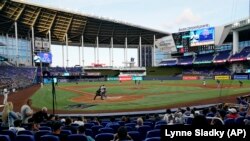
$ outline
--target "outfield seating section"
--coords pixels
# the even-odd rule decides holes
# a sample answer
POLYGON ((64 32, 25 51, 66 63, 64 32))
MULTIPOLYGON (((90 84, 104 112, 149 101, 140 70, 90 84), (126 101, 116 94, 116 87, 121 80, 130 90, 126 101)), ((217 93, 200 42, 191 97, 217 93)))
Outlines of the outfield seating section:
POLYGON ((32 67, 20 67, 4 66, 0 66, 0 82, 4 84, 12 84, 17 88, 24 88, 29 86, 33 84, 35 77, 36 72, 36 68, 32 67))
POLYGON ((234 60, 238 61, 239 59, 239 61, 244 60, 246 60, 248 55, 250 54, 250 47, 245 47, 245 48, 240 51, 240 52, 235 54, 231 56, 230 61, 234 61, 234 60))
POLYGON ((167 61, 162 61, 158 64, 161 66, 173 66, 177 64, 177 60, 165 60, 167 61))
POLYGON ((230 50, 226 51, 222 51, 217 53, 219 54, 215 57, 214 62, 222 61, 226 62, 226 59, 227 61, 229 57, 231 52, 230 50))
POLYGON ((180 65, 191 65, 193 62, 193 56, 185 56, 181 58, 179 58, 178 63, 180 65))
POLYGON ((212 61, 214 57, 213 53, 208 53, 210 54, 201 54, 196 56, 194 63, 198 63, 207 62, 211 63, 211 61, 212 61))
MULTIPOLYGON (((46 67, 42 68, 44 70, 42 71, 46 71, 50 72, 50 75, 57 76, 63 76, 65 72, 66 73, 69 73, 70 76, 79 76, 82 72, 82 67, 65 67, 67 68, 61 67, 46 67)), ((39 67, 37 73, 39 77, 41 74, 41 68, 39 67)))

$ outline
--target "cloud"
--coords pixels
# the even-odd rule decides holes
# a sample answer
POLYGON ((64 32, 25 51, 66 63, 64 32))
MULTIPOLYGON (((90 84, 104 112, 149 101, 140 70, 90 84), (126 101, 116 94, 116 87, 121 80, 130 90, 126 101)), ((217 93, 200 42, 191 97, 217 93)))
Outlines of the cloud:
MULTIPOLYGON (((200 14, 195 14, 190 8, 186 8, 188 9, 185 9, 181 12, 179 16, 177 16, 174 20, 173 18, 172 22, 164 23, 162 26, 167 29, 169 30, 174 29, 179 29, 181 27, 185 26, 189 26, 196 25, 201 23, 202 19, 199 15, 200 14)), ((169 22, 169 19, 168 20, 169 22)))

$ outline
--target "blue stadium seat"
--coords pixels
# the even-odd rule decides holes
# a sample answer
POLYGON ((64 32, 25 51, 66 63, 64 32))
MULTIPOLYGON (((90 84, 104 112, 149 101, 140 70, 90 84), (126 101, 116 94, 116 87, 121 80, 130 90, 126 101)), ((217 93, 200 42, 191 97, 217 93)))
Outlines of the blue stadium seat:
POLYGON ((46 130, 51 131, 51 127, 46 126, 42 126, 38 128, 40 129, 38 130, 46 130))
POLYGON ((101 134, 97 134, 95 137, 95 141, 110 141, 114 139, 114 134, 110 133, 99 133, 101 134))
POLYGON ((76 127, 76 128, 80 126, 78 125, 80 124, 72 123, 71 126, 76 127))
POLYGON ((84 126, 86 129, 90 129, 96 124, 92 123, 85 123, 84 126))
POLYGON ((61 130, 60 134, 71 135, 72 134, 71 130, 61 130))
POLYGON ((151 127, 152 130, 154 126, 153 122, 146 121, 142 123, 144 124, 142 125, 147 125, 151 127))
POLYGON ((127 133, 129 134, 129 136, 135 141, 142 141, 140 133, 137 131, 131 131, 127 133))
POLYGON ((87 137, 83 135, 79 134, 73 134, 68 136, 68 141, 87 141, 87 137))
POLYGON ((33 132, 29 130, 21 130, 23 131, 19 131, 18 130, 17 135, 34 135, 34 132, 33 132))
POLYGON ((160 132, 161 134, 160 129, 153 129, 155 130, 151 130, 147 132, 146 138, 156 137, 160 137, 160 132))
POLYGON ((41 130, 37 132, 36 132, 34 136, 36 141, 40 141, 41 136, 46 135, 51 135, 52 134, 51 131, 45 130, 41 130))
POLYGON ((100 124, 104 127, 108 124, 106 123, 110 123, 108 122, 103 122, 100 124))
POLYGON ((135 128, 136 124, 137 123, 126 123, 125 126, 129 126, 133 128, 135 128))
POLYGON ((113 129, 112 128, 108 128, 104 127, 106 128, 101 128, 99 129, 99 133, 115 133, 113 129))
POLYGON ((60 141, 60 138, 58 136, 52 135, 44 135, 42 136, 41 137, 41 141, 60 141))
POLYGON ((11 141, 15 141, 16 135, 13 131, 7 130, 2 130, 4 131, 0 131, 0 135, 8 135, 11 141))
POLYGON ((93 131, 90 129, 86 129, 85 132, 86 135, 89 136, 93 137, 94 139, 93 131))
POLYGON ((138 129, 139 132, 143 140, 144 139, 145 139, 147 132, 151 130, 151 127, 147 125, 142 125, 144 126, 140 126, 138 129))
POLYGON ((229 119, 225 119, 224 121, 224 125, 235 125, 235 119, 227 118, 229 119))
POLYGON ((167 122, 163 120, 159 121, 154 124, 157 125, 163 124, 163 125, 167 124, 167 122))
POLYGON ((161 138, 159 137, 154 137, 150 138, 146 138, 145 141, 161 141, 161 138))
POLYGON ((235 119, 235 123, 238 125, 245 125, 244 120, 246 118, 242 117, 239 117, 235 119))
POLYGON ((168 125, 166 124, 157 124, 159 125, 155 125, 154 129, 161 129, 161 126, 168 125))
POLYGON ((113 129, 115 133, 117 132, 119 127, 121 126, 119 125, 110 125, 109 127, 113 129))
POLYGON ((101 125, 96 125, 91 128, 93 133, 93 136, 95 136, 99 133, 99 129, 104 127, 101 125))
POLYGON ((17 134, 16 139, 15 141, 35 141, 35 139, 33 135, 18 135, 17 134))
POLYGON ((134 131, 134 129, 133 128, 129 126, 125 126, 125 127, 127 130, 127 132, 134 131))
POLYGON ((7 135, 0 135, 0 141, 11 141, 10 137, 7 135))
POLYGON ((120 126, 124 126, 125 124, 125 122, 123 121, 118 121, 118 122, 120 126))

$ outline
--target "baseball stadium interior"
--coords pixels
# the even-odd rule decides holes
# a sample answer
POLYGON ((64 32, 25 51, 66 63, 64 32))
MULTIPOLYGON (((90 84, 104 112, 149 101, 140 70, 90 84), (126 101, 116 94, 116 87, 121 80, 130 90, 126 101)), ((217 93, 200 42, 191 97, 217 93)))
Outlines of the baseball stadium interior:
POLYGON ((170 33, 93 16, 85 15, 17 0, 0 0, 0 109, 1 113, 0 126, 0 141, 58 141, 83 140, 109 141, 114 139, 114 135, 125 130, 128 134, 127 140, 140 141, 147 141, 160 140, 161 125, 250 125, 250 111, 249 107, 250 97, 250 17, 222 25, 213 27, 207 25, 193 27, 174 33, 170 33), (82 53, 85 47, 90 47, 95 49, 93 65, 84 65, 84 60, 89 54, 79 56, 79 60, 73 68, 68 65, 69 57, 67 47, 76 45, 82 53), (62 62, 61 66, 52 67, 53 57, 51 50, 52 45, 62 46, 62 62), (123 67, 114 66, 113 48, 124 48, 124 58, 123 67), (110 51, 108 56, 110 63, 109 65, 102 64, 99 58, 99 48, 105 48, 110 51), (128 58, 128 48, 137 49, 138 58, 128 58), (198 96, 204 93, 204 98, 198 96), (55 133, 60 130, 60 135, 55 133), (4 100, 7 95, 8 101, 4 100))

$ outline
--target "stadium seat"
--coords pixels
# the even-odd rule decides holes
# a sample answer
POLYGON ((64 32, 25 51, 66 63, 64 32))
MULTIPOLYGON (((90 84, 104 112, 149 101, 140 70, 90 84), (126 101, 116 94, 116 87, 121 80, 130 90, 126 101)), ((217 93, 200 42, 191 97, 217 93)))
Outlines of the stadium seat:
POLYGON ((151 130, 147 132, 146 138, 156 137, 160 137, 160 132, 161 134, 160 129, 153 129, 155 130, 151 130))
POLYGON ((95 137, 95 141, 109 141, 114 139, 114 134, 110 133, 99 133, 101 134, 97 134, 95 137))
POLYGON ((87 141, 87 137, 83 135, 79 134, 73 134, 68 136, 68 141, 87 141))
POLYGON ((106 126, 108 122, 102 122, 101 124, 104 128, 106 126))
POLYGON ((86 129, 90 129, 96 124, 92 123, 85 123, 84 126, 86 129))
POLYGON ((227 118, 229 119, 225 119, 224 121, 224 125, 235 125, 235 119, 227 118))
POLYGON ((168 123, 167 122, 163 120, 156 122, 155 125, 164 124, 164 125, 168 123))
POLYGON ((129 136, 135 141, 141 141, 142 140, 141 137, 140 133, 137 131, 131 131, 127 133, 129 134, 129 136))
POLYGON ((126 123, 125 126, 130 126, 131 128, 135 128, 136 124, 137 123, 126 123))
POLYGON ((127 130, 127 132, 133 131, 133 128, 129 126, 125 126, 125 127, 127 130))
POLYGON ((246 118, 242 117, 239 117, 235 119, 235 123, 238 125, 245 125, 244 120, 246 118))
POLYGON ((59 137, 54 135, 45 135, 41 136, 41 141, 60 141, 59 137))
POLYGON ((16 139, 15 141, 35 141, 34 136, 32 135, 18 135, 17 134, 16 139))
POLYGON ((85 132, 86 135, 89 136, 93 137, 94 139, 93 131, 90 129, 86 129, 85 132))
POLYGON ((72 134, 71 130, 61 130, 60 134, 71 135, 72 134))
MULTIPOLYGON (((79 128, 79 124, 73 123, 70 125, 77 128, 78 126, 79 128)), ((87 123, 86 122, 86 124, 87 124, 87 123)))
MULTIPOLYGON (((162 127, 164 124, 157 124, 159 125, 155 125, 154 129, 161 129, 161 125, 162 127)), ((165 126, 166 125, 167 125, 166 123, 165 126)))
POLYGON ((154 124, 152 122, 146 121, 142 123, 144 124, 142 125, 147 125, 151 127, 152 130, 154 126, 154 124))
POLYGON ((0 141, 11 141, 10 137, 7 135, 1 135, 0 133, 0 141))
POLYGON ((146 138, 145 141, 161 141, 161 138, 159 137, 154 137, 150 138, 146 138))
POLYGON ((21 130, 23 131, 18 131, 17 135, 34 135, 34 133, 32 131, 28 130, 21 130))
POLYGON ((145 139, 147 132, 151 130, 151 127, 147 125, 142 125, 144 126, 140 126, 138 129, 139 132, 143 140, 144 139, 145 139))
POLYGON ((46 135, 48 135, 52 134, 51 131, 45 130, 41 130, 37 132, 36 132, 34 136, 36 141, 40 141, 41 136, 46 135))
POLYGON ((99 133, 115 133, 113 129, 112 128, 108 128, 104 127, 106 128, 101 128, 99 129, 99 133))
POLYGON ((115 133, 117 132, 119 127, 121 126, 119 125, 110 125, 109 127, 113 129, 115 133))
POLYGON ((8 135, 11 141, 15 141, 16 135, 13 131, 7 130, 2 130, 4 131, 0 131, 0 135, 8 135))
POLYGON ((38 128, 40 129, 38 130, 46 130, 51 131, 51 127, 46 126, 42 126, 38 128))
POLYGON ((124 126, 125 124, 125 122, 123 121, 118 121, 118 122, 120 126, 124 126))
POLYGON ((96 125, 91 128, 93 133, 93 136, 95 136, 99 133, 99 129, 104 127, 100 125, 96 125))

